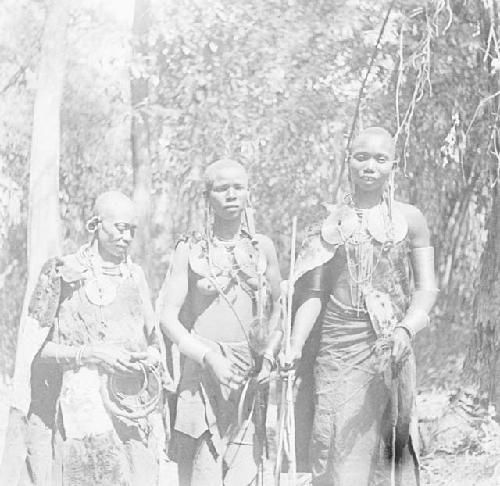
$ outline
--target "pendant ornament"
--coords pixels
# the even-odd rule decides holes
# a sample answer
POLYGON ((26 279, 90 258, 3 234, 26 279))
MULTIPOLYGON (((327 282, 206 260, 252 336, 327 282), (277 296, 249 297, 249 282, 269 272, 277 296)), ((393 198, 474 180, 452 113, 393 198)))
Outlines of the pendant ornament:
MULTIPOLYGON (((371 208, 364 210, 363 224, 364 224, 368 233, 373 239, 382 244, 391 242, 396 243, 401 241, 406 237, 408 230, 408 225, 404 216, 400 210, 393 208, 391 216, 389 214, 389 210, 386 204, 380 204, 371 208)), ((323 240, 327 243, 333 245, 342 245, 346 239, 351 238, 358 230, 360 226, 360 220, 355 208, 349 205, 343 204, 333 208, 321 228, 321 235, 323 240)))
POLYGON ((132 274, 130 267, 131 262, 129 257, 121 264, 104 267, 97 254, 95 249, 88 245, 81 250, 81 260, 84 267, 86 268, 84 282, 84 289, 89 302, 97 306, 101 307, 109 305, 116 299, 118 287, 124 279, 130 278, 132 274), (113 277, 112 279, 108 275, 113 277))
POLYGON ((249 278, 258 278, 259 275, 264 275, 266 268, 266 261, 264 255, 255 247, 259 243, 254 243, 253 240, 246 239, 234 247, 234 258, 242 273, 243 273, 249 278))
POLYGON ((353 208, 346 205, 340 205, 334 207, 329 215, 321 227, 321 235, 324 241, 332 245, 341 245, 345 239, 351 237, 359 226, 358 218, 353 208))
POLYGON ((116 287, 110 280, 103 277, 97 277, 87 281, 85 285, 85 290, 87 297, 92 304, 99 306, 106 306, 112 303, 115 299, 117 294, 116 287))

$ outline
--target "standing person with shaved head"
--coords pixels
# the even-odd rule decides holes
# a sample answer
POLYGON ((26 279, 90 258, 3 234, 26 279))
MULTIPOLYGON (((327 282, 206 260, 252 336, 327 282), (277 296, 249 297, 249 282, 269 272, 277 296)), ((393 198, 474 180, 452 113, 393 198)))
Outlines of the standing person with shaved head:
POLYGON ((348 169, 353 192, 346 196, 343 203, 330 207, 330 213, 319 228, 308 236, 298 257, 295 278, 297 307, 291 340, 291 356, 285 357, 285 365, 291 366, 302 363, 312 363, 312 380, 302 380, 303 391, 312 381, 308 394, 314 397, 310 458, 314 486, 418 485, 418 467, 415 404, 415 365, 411 342, 419 331, 429 325, 429 314, 437 294, 434 273, 434 261, 429 232, 424 216, 416 207, 394 200, 395 145, 392 137, 384 128, 372 127, 361 132, 353 142, 348 169))
POLYGON ((48 261, 43 268, 29 308, 30 318, 36 319, 41 330, 45 329, 46 340, 39 348, 31 365, 31 405, 29 419, 31 433, 28 460, 31 483, 43 485, 52 484, 59 486, 156 486, 158 478, 158 457, 149 419, 156 410, 162 385, 160 373, 157 367, 159 359, 158 332, 143 272, 139 266, 131 262, 128 251, 136 230, 137 218, 134 203, 121 192, 109 191, 96 198, 94 215, 86 224, 92 240, 73 254, 48 261), (44 428, 52 430, 52 455, 49 450, 42 454, 36 442, 36 433, 44 428), (41 463, 48 455, 52 457, 52 464, 41 463))
POLYGON ((161 317, 162 329, 179 349, 182 359, 174 435, 175 454, 179 469, 179 486, 244 486, 256 484, 264 446, 262 388, 268 379, 281 339, 278 323, 279 318, 280 274, 274 245, 269 238, 254 232, 248 201, 248 175, 243 166, 236 161, 223 159, 210 165, 205 172, 206 223, 204 230, 181 239, 177 245, 170 276, 164 284, 165 300, 161 317))

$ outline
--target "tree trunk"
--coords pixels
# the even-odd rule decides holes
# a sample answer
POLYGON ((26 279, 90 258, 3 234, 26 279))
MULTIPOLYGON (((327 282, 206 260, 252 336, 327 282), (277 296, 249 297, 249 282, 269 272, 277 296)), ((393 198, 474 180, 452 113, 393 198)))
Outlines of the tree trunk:
POLYGON ((147 74, 144 63, 149 51, 148 46, 148 37, 152 24, 150 0, 135 0, 134 11, 132 51, 132 62, 141 67, 138 71, 130 73, 132 115, 131 132, 131 145, 134 183, 133 196, 138 208, 139 218, 139 225, 136 238, 136 254, 147 274, 150 274, 150 252, 148 247, 151 237, 151 215, 152 171, 149 140, 150 136, 149 119, 147 112, 149 85, 147 74))
POLYGON ((500 193, 495 186, 495 194, 488 225, 488 239, 481 260, 480 281, 474 304, 474 331, 464 366, 464 376, 468 384, 476 387, 480 395, 486 398, 488 402, 496 401, 499 389, 495 384, 500 375, 498 355, 499 351, 498 342, 500 335, 498 327, 500 320, 500 269, 500 193))
POLYGON ((30 297, 42 265, 47 259, 60 253, 59 177, 60 135, 60 109, 64 80, 66 32, 69 14, 69 0, 53 0, 48 5, 42 42, 42 47, 38 73, 38 82, 34 106, 33 127, 29 168, 29 209, 27 229, 28 241, 28 279, 19 328, 14 376, 13 402, 7 431, 6 444, 0 475, 5 484, 16 485, 25 459, 26 447, 24 440, 24 429, 22 417, 27 413, 30 400, 30 354, 33 348, 28 343, 32 342, 35 332, 27 318, 27 309, 30 297))
MULTIPOLYGON (((496 404, 497 416, 500 412, 500 387, 497 383, 500 378, 500 278, 500 193, 497 180, 493 190, 493 200, 488 222, 488 238, 481 259, 480 281, 474 304, 474 332, 464 365, 463 375, 466 382, 474 388, 480 397, 484 399, 484 404, 496 404)), ((497 77, 491 70, 491 60, 495 58, 494 42, 489 42, 491 33, 499 34, 498 23, 498 7, 495 0, 479 0, 481 37, 485 48, 491 50, 486 57, 486 67, 489 78, 489 90, 492 95, 498 91, 500 87, 497 77)), ((498 154, 499 147, 498 126, 498 115, 500 104, 499 95, 492 99, 489 109, 492 130, 488 138, 489 144, 486 152, 498 154)), ((491 158, 492 181, 496 179, 497 173, 497 159, 494 154, 491 158)))

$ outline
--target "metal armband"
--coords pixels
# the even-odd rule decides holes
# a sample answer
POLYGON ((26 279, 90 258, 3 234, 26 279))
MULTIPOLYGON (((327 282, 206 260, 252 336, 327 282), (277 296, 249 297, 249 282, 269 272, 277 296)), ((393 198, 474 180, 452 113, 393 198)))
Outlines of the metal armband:
POLYGON ((208 346, 194 338, 191 334, 186 334, 188 335, 183 336, 177 344, 179 352, 183 354, 196 362, 201 365, 203 364, 205 356, 210 350, 208 346))
POLYGON ((421 330, 430 325, 430 319, 428 314, 425 310, 418 307, 414 307, 410 306, 406 315, 401 323, 396 326, 397 327, 404 328, 412 338, 421 330))
POLYGON ((429 247, 413 248, 411 252, 411 259, 415 285, 415 289, 418 290, 433 291, 438 292, 439 290, 436 285, 436 282, 434 268, 434 248, 430 246, 429 247))

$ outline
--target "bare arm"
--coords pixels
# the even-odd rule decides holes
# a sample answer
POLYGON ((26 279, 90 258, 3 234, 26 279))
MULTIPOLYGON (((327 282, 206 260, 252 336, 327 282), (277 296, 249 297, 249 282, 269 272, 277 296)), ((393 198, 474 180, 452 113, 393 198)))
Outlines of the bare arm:
POLYGON ((320 297, 311 297, 303 302, 298 309, 295 315, 294 323, 291 336, 291 345, 290 356, 285 358, 288 363, 292 364, 302 356, 302 349, 309 336, 314 325, 320 314, 322 305, 320 297))
POLYGON ((301 278, 300 286, 296 281, 296 288, 298 292, 306 292, 302 296, 300 304, 295 315, 291 338, 291 365, 296 360, 300 358, 302 354, 302 349, 310 334, 320 314, 323 305, 322 296, 331 289, 332 283, 331 278, 334 272, 329 267, 331 263, 326 263, 309 270, 301 278))
POLYGON ((76 364, 78 350, 81 348, 77 346, 70 346, 56 343, 52 341, 47 341, 43 347, 40 352, 40 358, 45 361, 61 363, 68 364, 76 364))
POLYGON ((411 340, 418 332, 429 324, 429 313, 435 303, 438 292, 434 272, 434 255, 430 240, 430 234, 425 217, 416 207, 406 204, 398 204, 401 210, 405 216, 409 227, 409 235, 411 250, 411 262, 415 283, 415 290, 412 296, 408 310, 402 321, 398 324, 394 332, 392 353, 395 361, 400 361, 411 349, 411 340))
POLYGON ((272 313, 270 317, 270 328, 272 331, 270 335, 270 341, 264 354, 272 358, 277 354, 282 338, 282 332, 279 323, 281 307, 280 305, 281 289, 281 277, 278 260, 275 248, 271 239, 263 235, 258 235, 257 237, 261 248, 266 258, 266 278, 270 285, 272 301, 272 313))
POLYGON ((160 324, 163 331, 172 342, 178 345, 182 339, 190 335, 179 319, 179 313, 188 293, 188 274, 189 248, 187 243, 181 242, 177 246, 172 263, 172 270, 165 287, 165 300, 160 318, 160 324))
POLYGON ((262 355, 263 357, 262 367, 257 378, 258 383, 266 383, 269 379, 271 371, 275 362, 275 358, 279 352, 283 335, 280 324, 281 310, 281 305, 280 301, 281 295, 281 277, 277 255, 273 242, 269 237, 262 235, 256 235, 259 246, 265 257, 266 263, 266 279, 270 286, 272 302, 272 310, 269 325, 270 330, 267 343, 262 355))
MULTIPOLYGON (((409 234, 411 249, 411 264, 415 282, 415 290, 412 296, 410 304, 410 311, 413 309, 419 309, 428 314, 435 303, 438 293, 434 271, 434 259, 433 248, 431 247, 430 232, 425 218, 421 211, 415 207, 410 205, 402 205, 403 212, 407 219, 409 226, 409 234)), ((421 329, 417 325, 416 332, 421 329)))
POLYGON ((72 346, 58 343, 51 341, 47 341, 39 353, 42 360, 67 366, 76 367, 84 365, 94 365, 99 366, 110 372, 115 371, 127 372, 128 371, 136 371, 139 369, 136 363, 146 357, 146 353, 133 353, 129 352, 123 348, 108 344, 103 344, 83 346, 72 346))

